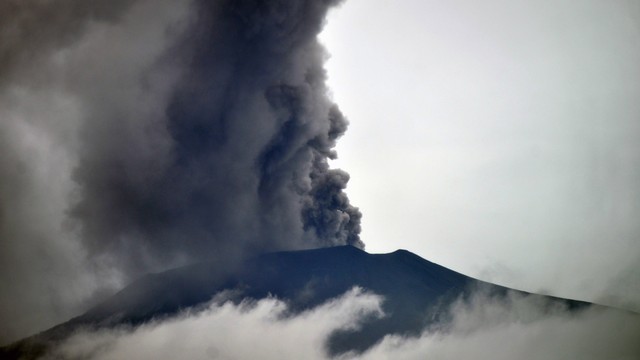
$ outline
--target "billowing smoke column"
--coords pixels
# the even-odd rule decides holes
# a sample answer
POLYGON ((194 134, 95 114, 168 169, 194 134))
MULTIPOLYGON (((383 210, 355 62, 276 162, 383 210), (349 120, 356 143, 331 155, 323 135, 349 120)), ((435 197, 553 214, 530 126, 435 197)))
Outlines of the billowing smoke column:
MULTIPOLYGON (((336 156, 332 149, 348 124, 327 95, 323 65, 325 54, 316 37, 334 0, 229 0, 182 2, 142 1, 64 1, 55 4, 41 1, 9 1, 0 6, 0 117, 0 258, 0 283, 1 323, 13 325, 30 304, 29 311, 69 314, 68 303, 79 304, 77 297, 89 297, 101 285, 82 286, 101 282, 100 271, 106 269, 125 279, 145 272, 200 259, 212 259, 224 263, 261 251, 308 248, 346 244, 364 247, 359 238, 360 211, 349 203, 344 191, 349 175, 329 168, 327 160, 336 156)), ((15 331, 37 327, 36 319, 15 331)), ((0 338, 15 335, 3 329, 0 338)))
MULTIPOLYGON (((285 249, 349 244, 363 246, 358 237, 359 214, 342 192, 348 179, 344 173, 327 168, 327 159, 336 156, 331 150, 347 125, 338 108, 327 99, 322 65, 324 54, 316 39, 330 1, 202 1, 196 5, 196 19, 175 49, 190 55, 179 60, 185 66, 162 111, 164 118, 142 119, 151 128, 132 135, 129 123, 141 121, 133 113, 101 115, 85 123, 81 160, 74 177, 82 187, 81 200, 73 210, 73 215, 82 221, 85 241, 94 252, 116 253, 119 259, 128 258, 126 264, 137 264, 142 251, 153 259, 182 253, 190 257, 235 256, 246 250, 285 249), (136 151, 140 143, 148 143, 143 151, 136 151)), ((101 108, 92 113, 104 114, 101 108)))

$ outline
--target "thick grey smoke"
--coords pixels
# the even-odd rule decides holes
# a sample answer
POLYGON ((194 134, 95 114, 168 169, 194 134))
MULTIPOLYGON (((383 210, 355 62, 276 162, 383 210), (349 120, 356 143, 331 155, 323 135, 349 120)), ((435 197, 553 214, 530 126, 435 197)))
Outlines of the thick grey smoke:
MULTIPOLYGON (((339 110, 327 99, 323 66, 324 54, 316 39, 330 3, 321 1, 218 1, 195 3, 196 18, 173 49, 184 55, 174 61, 182 65, 182 74, 148 113, 141 113, 135 101, 118 98, 105 103, 103 95, 88 103, 94 116, 83 125, 80 164, 74 176, 81 186, 81 200, 71 213, 83 223, 83 239, 92 252, 114 254, 128 266, 148 265, 138 260, 144 256, 165 262, 179 254, 189 257, 234 257, 246 251, 301 248, 341 244, 361 245, 357 231, 358 211, 349 205, 341 192, 349 178, 327 167, 327 159, 335 156, 331 149, 347 125, 339 110)), ((150 73, 150 81, 164 75, 150 73)))
POLYGON ((364 247, 359 238, 360 211, 351 205, 343 191, 349 175, 329 168, 327 160, 337 156, 332 149, 347 127, 346 120, 327 95, 323 65, 326 55, 316 38, 323 25, 327 10, 338 1, 171 1, 117 1, 8 1, 0 6, 0 236, 0 343, 22 336, 78 312, 102 287, 115 286, 141 273, 204 258, 230 264, 248 254, 270 250, 306 248, 345 244, 364 247))
POLYGON ((24 62, 29 62, 47 52, 62 48, 71 44, 83 33, 90 22, 109 22, 118 21, 127 7, 134 2, 129 0, 97 1, 89 5, 83 0, 48 1, 26 0, 7 0, 0 3, 0 79, 15 78, 27 75, 19 70, 24 62))

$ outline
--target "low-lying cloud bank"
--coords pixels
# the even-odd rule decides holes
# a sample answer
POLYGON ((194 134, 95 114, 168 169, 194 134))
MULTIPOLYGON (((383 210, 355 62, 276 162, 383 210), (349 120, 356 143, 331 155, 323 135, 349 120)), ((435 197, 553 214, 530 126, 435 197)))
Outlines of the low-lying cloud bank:
MULTIPOLYGON (((292 316, 287 316, 287 304, 272 298, 238 304, 213 302, 202 311, 187 311, 173 318, 149 323, 134 329, 124 328, 109 330, 79 332, 43 357, 47 359, 87 358, 94 359, 180 359, 328 359, 326 340, 333 331, 348 328, 358 328, 367 316, 384 316, 381 309, 383 297, 355 288, 342 296, 311 310, 292 316)), ((495 298, 479 292, 471 300, 455 302, 450 309, 451 318, 449 322, 427 329, 418 337, 388 336, 381 342, 363 354, 341 354, 340 359, 485 359, 581 359, 585 360, 608 359, 636 359, 640 357, 640 315, 602 308, 592 308, 572 313, 563 308, 551 306, 537 298, 511 294, 506 298, 495 298)))
POLYGON ((229 302, 221 304, 214 300, 205 310, 196 313, 188 312, 164 321, 154 322, 133 329, 102 330, 104 331, 77 333, 43 359, 76 358, 107 359, 275 359, 324 359, 323 342, 333 330, 357 327, 360 320, 369 315, 376 314, 381 315, 381 297, 364 292, 356 288, 339 298, 292 317, 286 317, 287 307, 285 303, 272 297, 254 302, 246 302, 236 305, 229 302))
POLYGON ((451 309, 452 322, 445 327, 438 330, 428 331, 418 338, 409 339, 397 336, 389 336, 363 357, 367 359, 424 359, 427 354, 430 359, 521 359, 525 360, 574 359, 637 359, 640 355, 640 345, 637 341, 640 335, 640 315, 604 308, 591 308, 577 312, 570 312, 562 308, 548 308, 548 305, 533 298, 513 294, 505 299, 494 299, 481 295, 476 296, 471 302, 454 304, 451 309))

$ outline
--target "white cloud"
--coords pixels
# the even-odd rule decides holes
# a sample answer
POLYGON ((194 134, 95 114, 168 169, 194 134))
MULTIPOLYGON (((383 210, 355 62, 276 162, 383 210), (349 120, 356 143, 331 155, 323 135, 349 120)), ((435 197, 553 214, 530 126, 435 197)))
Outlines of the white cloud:
POLYGON ((187 312, 166 321, 152 322, 132 330, 126 329, 80 333, 71 338, 50 354, 49 358, 132 359, 321 359, 325 358, 323 347, 324 341, 333 330, 352 327, 366 315, 381 314, 380 306, 381 298, 355 288, 336 300, 328 302, 314 309, 292 317, 286 317, 287 307, 283 302, 273 298, 237 305, 227 303, 220 305, 214 303, 203 311, 195 313, 187 312))
POLYGON ((505 300, 498 300, 479 295, 469 304, 457 303, 452 308, 453 320, 446 329, 426 332, 419 338, 409 339, 393 336, 388 337, 363 357, 368 360, 383 359, 424 359, 426 355, 431 360, 446 359, 539 360, 562 359, 601 360, 608 359, 637 359, 640 355, 640 345, 637 341, 640 335, 640 316, 608 309, 591 309, 573 314, 561 308, 548 308, 545 303, 533 298, 513 295, 505 300))
MULTIPOLYGON (((326 339, 334 330, 357 326, 359 321, 370 314, 381 315, 381 297, 355 288, 339 298, 295 316, 287 316, 287 306, 279 300, 267 299, 238 305, 214 303, 201 312, 187 312, 170 319, 152 322, 134 329, 108 330, 78 333, 44 358, 140 359, 329 359, 324 347, 326 339)), ((640 316, 603 309, 596 309, 570 314, 564 308, 551 306, 540 299, 516 295, 500 300, 479 293, 468 302, 457 302, 451 306, 452 322, 427 330, 421 337, 411 338, 390 336, 364 354, 344 354, 339 358, 348 359, 519 359, 523 360, 576 359, 588 360, 605 359, 637 359, 640 354, 640 344, 636 341, 640 332, 640 316)))

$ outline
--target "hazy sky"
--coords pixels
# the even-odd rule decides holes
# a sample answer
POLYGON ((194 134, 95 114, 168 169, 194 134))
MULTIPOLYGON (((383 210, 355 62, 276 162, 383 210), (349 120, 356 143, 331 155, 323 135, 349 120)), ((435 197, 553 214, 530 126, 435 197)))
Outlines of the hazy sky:
POLYGON ((550 1, 486 1, 350 0, 332 12, 322 38, 331 56, 327 66, 334 98, 350 121, 350 129, 338 145, 339 159, 332 164, 350 171, 349 196, 363 213, 362 236, 369 252, 386 252, 403 247, 431 260, 470 275, 523 289, 549 291, 557 295, 623 304, 640 310, 640 65, 640 1, 550 1))

